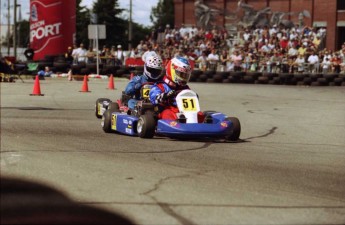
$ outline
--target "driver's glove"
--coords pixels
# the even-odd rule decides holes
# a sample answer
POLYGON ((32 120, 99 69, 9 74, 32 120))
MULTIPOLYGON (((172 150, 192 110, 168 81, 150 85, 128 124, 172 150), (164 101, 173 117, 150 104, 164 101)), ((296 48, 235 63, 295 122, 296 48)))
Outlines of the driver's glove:
POLYGON ((162 93, 156 96, 156 103, 158 104, 163 103, 167 101, 167 99, 171 98, 173 95, 174 97, 175 91, 173 90, 168 91, 170 92, 162 93))
POLYGON ((138 84, 135 84, 134 88, 137 90, 139 90, 141 87, 142 86, 141 83, 136 83, 138 84))
POLYGON ((168 91, 170 92, 164 93, 166 98, 167 99, 173 97, 175 95, 175 91, 173 90, 168 91))

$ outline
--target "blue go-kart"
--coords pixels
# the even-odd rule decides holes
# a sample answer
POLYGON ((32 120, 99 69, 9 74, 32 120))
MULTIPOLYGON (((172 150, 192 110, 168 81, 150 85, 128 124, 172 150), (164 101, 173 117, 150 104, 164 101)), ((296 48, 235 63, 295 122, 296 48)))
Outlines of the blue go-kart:
MULTIPOLYGON (((198 113, 200 110, 199 102, 197 94, 191 90, 183 90, 177 94, 176 99, 177 107, 179 112, 177 114, 178 119, 176 120, 158 119, 156 111, 153 105, 148 100, 148 94, 143 96, 143 100, 138 102, 133 112, 121 110, 118 103, 108 103, 112 106, 102 110, 100 106, 98 109, 96 104, 96 116, 97 114, 97 109, 102 116, 102 120, 101 124, 103 129, 106 133, 116 132, 133 136, 138 136, 142 138, 152 138, 155 136, 164 136, 177 139, 189 139, 212 138, 227 139, 225 140, 235 141, 239 140, 241 129, 240 121, 235 117, 229 117, 222 113, 213 111, 204 111, 205 119, 202 123, 198 122, 198 113)), ((141 92, 145 95, 145 90, 141 92)))

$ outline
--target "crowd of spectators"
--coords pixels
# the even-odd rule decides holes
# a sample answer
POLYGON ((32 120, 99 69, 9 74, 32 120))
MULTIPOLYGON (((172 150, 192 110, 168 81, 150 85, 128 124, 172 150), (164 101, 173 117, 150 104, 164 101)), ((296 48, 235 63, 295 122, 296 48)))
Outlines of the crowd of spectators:
MULTIPOLYGON (((242 29, 234 34, 230 34, 225 28, 219 29, 205 30, 194 26, 186 27, 182 24, 181 27, 170 28, 168 24, 164 29, 160 27, 152 31, 152 35, 147 35, 145 39, 128 51, 123 51, 121 45, 110 47, 104 46, 100 53, 101 59, 103 63, 112 63, 116 65, 125 65, 126 58, 141 58, 143 62, 148 54, 158 54, 166 61, 176 56, 181 56, 186 57, 195 63, 195 69, 206 70, 229 71, 240 71, 284 73, 345 73, 345 42, 340 49, 335 51, 325 48, 325 41, 327 33, 325 28, 315 28, 306 26, 301 28, 286 28, 279 26, 267 26, 260 28, 247 29, 242 29)), ((94 62, 96 56, 95 51, 91 48, 87 50, 81 46, 75 46, 67 56, 76 63, 81 61, 90 62, 94 62)))

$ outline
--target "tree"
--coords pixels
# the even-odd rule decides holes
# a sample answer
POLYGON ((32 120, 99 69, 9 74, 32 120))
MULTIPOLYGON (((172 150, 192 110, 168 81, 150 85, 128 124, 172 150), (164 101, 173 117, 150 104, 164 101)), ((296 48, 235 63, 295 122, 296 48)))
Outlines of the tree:
POLYGON ((154 27, 162 26, 165 27, 165 25, 169 24, 172 27, 174 27, 174 4, 173 0, 159 0, 159 1, 156 7, 152 7, 152 9, 150 17, 151 22, 154 24, 154 27))
POLYGON ((84 6, 80 6, 80 4, 82 0, 77 0, 76 5, 77 6, 76 11, 76 43, 74 44, 78 44, 82 43, 86 46, 87 46, 89 42, 88 35, 88 26, 90 23, 90 14, 88 9, 84 6))
POLYGON ((17 23, 19 24, 17 25, 18 29, 18 43, 17 43, 19 47, 26 47, 30 42, 30 35, 27 34, 30 34, 30 24, 28 20, 23 20, 17 23))
MULTIPOLYGON (((80 6, 81 0, 77 0, 77 43, 83 43, 87 45, 88 41, 88 26, 90 23, 91 13, 97 16, 97 24, 106 24, 106 40, 99 40, 99 46, 105 45, 109 47, 111 46, 122 45, 125 50, 128 45, 128 31, 129 23, 128 18, 124 18, 123 15, 124 9, 119 8, 118 0, 99 0, 93 3, 92 9, 88 9, 80 6)), ((132 38, 132 46, 137 46, 140 41, 144 39, 146 35, 150 34, 151 29, 149 28, 133 22, 132 25, 133 33, 135 34, 132 38)))
POLYGON ((121 44, 124 47, 127 42, 126 30, 127 28, 127 22, 120 18, 119 19, 119 15, 124 11, 119 6, 117 0, 99 0, 93 3, 93 11, 97 16, 98 24, 106 24, 106 40, 100 40, 100 44, 108 46, 121 44))

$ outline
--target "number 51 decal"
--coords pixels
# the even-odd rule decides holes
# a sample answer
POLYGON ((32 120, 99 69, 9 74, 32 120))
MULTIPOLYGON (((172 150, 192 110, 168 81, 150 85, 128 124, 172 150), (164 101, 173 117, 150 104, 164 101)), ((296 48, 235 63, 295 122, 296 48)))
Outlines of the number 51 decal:
POLYGON ((184 111, 195 111, 197 110, 195 102, 194 103, 195 99, 193 98, 183 98, 182 100, 184 111))

